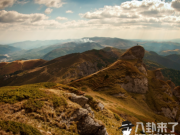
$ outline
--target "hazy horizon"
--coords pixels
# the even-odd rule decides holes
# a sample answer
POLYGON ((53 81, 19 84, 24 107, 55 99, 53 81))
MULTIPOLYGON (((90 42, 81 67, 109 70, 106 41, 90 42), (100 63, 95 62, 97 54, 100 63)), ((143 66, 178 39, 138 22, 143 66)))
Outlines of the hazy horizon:
POLYGON ((92 37, 96 36, 101 37, 115 37, 125 39, 158 40, 167 40, 176 39, 180 38, 180 0, 115 0, 111 1, 107 0, 60 0, 0 0, 0 43, 6 44, 23 41, 30 40, 35 40, 74 39, 78 39, 84 37, 92 37))

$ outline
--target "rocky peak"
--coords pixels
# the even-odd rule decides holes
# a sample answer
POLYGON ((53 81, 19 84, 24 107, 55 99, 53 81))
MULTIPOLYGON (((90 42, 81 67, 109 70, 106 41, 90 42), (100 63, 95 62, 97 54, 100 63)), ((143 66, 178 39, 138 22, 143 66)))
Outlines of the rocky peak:
POLYGON ((137 59, 142 60, 144 56, 145 52, 145 49, 141 46, 135 46, 133 47, 132 47, 125 52, 121 57, 120 59, 137 59))

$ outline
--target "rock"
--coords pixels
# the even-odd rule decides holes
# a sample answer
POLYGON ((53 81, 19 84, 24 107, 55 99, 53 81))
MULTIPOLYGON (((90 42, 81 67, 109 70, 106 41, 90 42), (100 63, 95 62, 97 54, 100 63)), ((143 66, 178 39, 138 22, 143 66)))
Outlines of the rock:
POLYGON ((155 73, 156 78, 162 80, 164 79, 164 77, 160 69, 158 69, 154 71, 155 73))
POLYGON ((174 90, 176 86, 175 85, 171 80, 168 80, 167 82, 168 84, 171 88, 171 91, 174 95, 174 90))
POLYGON ((105 125, 102 125, 97 122, 92 118, 90 116, 86 116, 86 117, 81 119, 78 123, 77 128, 81 131, 80 134, 81 135, 108 135, 108 134, 104 126, 105 125))
POLYGON ((145 49, 141 46, 135 46, 133 47, 132 47, 125 52, 121 57, 120 59, 137 59, 142 60, 144 56, 145 52, 145 49))
POLYGON ((104 109, 104 105, 103 104, 99 102, 97 105, 98 108, 102 111, 104 109))
POLYGON ((128 76, 126 76, 125 79, 128 80, 128 83, 120 83, 121 87, 127 91, 137 93, 146 93, 148 90, 148 79, 145 77, 132 78, 128 76))
POLYGON ((94 113, 91 109, 91 108, 87 103, 84 107, 84 109, 87 109, 88 111, 92 116, 94 119, 94 113))
POLYGON ((171 119, 175 119, 176 118, 177 110, 176 108, 173 108, 172 112, 169 108, 161 108, 162 111, 165 116, 166 117, 171 119))
POLYGON ((79 134, 82 135, 108 135, 108 134, 104 126, 105 125, 99 124, 101 123, 96 122, 96 120, 89 115, 88 116, 89 111, 87 109, 79 108, 73 115, 72 120, 78 121, 77 127, 80 132, 79 134))
POLYGON ((142 61, 138 61, 135 65, 139 71, 147 76, 147 70, 146 66, 142 61))
POLYGON ((87 103, 89 99, 83 96, 78 96, 75 94, 71 93, 67 95, 71 96, 69 97, 71 101, 72 101, 82 106, 83 107, 86 103, 87 105, 87 103))

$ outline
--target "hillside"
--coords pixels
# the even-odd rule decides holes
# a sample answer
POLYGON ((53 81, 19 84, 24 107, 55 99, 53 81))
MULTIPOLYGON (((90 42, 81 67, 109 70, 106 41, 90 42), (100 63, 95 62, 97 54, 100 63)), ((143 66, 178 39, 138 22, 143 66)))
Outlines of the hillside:
POLYGON ((14 73, 10 78, 5 80, 2 78, 0 82, 0 86, 13 85, 19 85, 33 83, 44 82, 48 81, 53 82, 67 82, 86 76, 95 72, 99 70, 116 61, 119 57, 117 54, 118 53, 116 49, 107 49, 106 51, 104 50, 93 50, 82 53, 77 53, 71 54, 54 59, 45 63, 39 67, 30 70, 26 70, 19 73, 14 73))
POLYGON ((32 69, 41 65, 45 63, 47 61, 39 59, 35 59, 33 60, 21 60, 10 62, 6 62, 0 63, 0 76, 12 74, 16 72, 18 72, 26 70, 32 69))
POLYGON ((99 50, 103 48, 100 44, 92 42, 92 43, 90 42, 86 42, 88 43, 83 43, 74 47, 65 47, 57 49, 54 50, 50 52, 43 57, 43 59, 47 60, 51 60, 58 57, 73 53, 79 53, 90 50, 94 49, 99 50))
MULTIPOLYGON (((1 113, 0 118, 0 134, 6 135, 7 134, 50 135, 117 135, 121 134, 122 130, 118 130, 122 123, 122 122, 127 120, 132 122, 136 126, 136 122, 143 122, 144 124, 148 122, 153 122, 156 124, 162 122, 180 122, 180 105, 179 107, 180 88, 175 86, 173 82, 169 80, 167 82, 159 69, 153 70, 148 70, 146 65, 143 62, 145 51, 143 47, 139 46, 135 46, 125 51, 112 48, 105 48, 101 50, 93 50, 82 53, 71 54, 57 58, 47 62, 36 68, 19 73, 4 81, 0 80, 2 86, 2 82, 7 85, 15 85, 17 86, 10 86, 0 87, 0 109, 1 113), (60 83, 46 82, 44 81, 51 81, 60 82, 60 83), (18 87, 17 85, 26 84, 18 87), (37 84, 28 84, 35 82, 37 84), (65 82, 61 82, 63 78, 65 82), (44 82, 45 83, 38 83, 36 82, 44 82), (66 85, 61 83, 68 83, 66 85)), ((180 125, 177 125, 175 129, 176 135, 180 135, 180 125)), ((167 134, 170 134, 172 127, 171 125, 167 125, 167 134)), ((152 68, 156 63, 147 61, 152 68)), ((142 134, 143 130, 138 128, 137 134, 142 134)), ((135 126, 132 130, 131 135, 135 135, 135 126)), ((0 66, 5 66, 9 63, 4 63, 0 66)))
POLYGON ((150 52, 146 52, 144 58, 145 59, 152 61, 161 65, 167 68, 175 69, 176 70, 180 70, 180 63, 178 62, 173 61, 170 59, 166 57, 158 55, 157 53, 149 51, 150 52))
MULTIPOLYGON (((70 83, 69 85, 77 88, 84 87, 88 87, 94 91, 103 95, 108 95, 112 98, 116 98, 118 101, 123 103, 114 106, 108 106, 108 109, 110 109, 118 114, 122 114, 124 111, 126 115, 135 116, 136 120, 132 117, 125 117, 130 121, 137 121, 148 122, 146 121, 158 122, 179 121, 179 111, 180 107, 179 104, 179 100, 175 95, 174 91, 175 85, 170 81, 165 81, 160 70, 151 71, 146 69, 145 65, 142 62, 142 57, 145 52, 143 54, 143 48, 137 46, 129 49, 122 55, 121 59, 117 61, 108 67, 91 75, 88 76, 70 83), (138 53, 134 52, 140 52, 138 53)), ((176 132, 180 133, 180 126, 176 127, 176 132)))
POLYGON ((180 63, 180 55, 175 54, 171 54, 171 55, 164 56, 167 58, 178 63, 180 63))
POLYGON ((0 54, 8 54, 14 52, 22 50, 21 49, 14 47, 6 45, 0 45, 0 54))
POLYGON ((159 52, 159 54, 164 56, 176 54, 180 54, 180 49, 176 49, 172 50, 167 50, 159 52))

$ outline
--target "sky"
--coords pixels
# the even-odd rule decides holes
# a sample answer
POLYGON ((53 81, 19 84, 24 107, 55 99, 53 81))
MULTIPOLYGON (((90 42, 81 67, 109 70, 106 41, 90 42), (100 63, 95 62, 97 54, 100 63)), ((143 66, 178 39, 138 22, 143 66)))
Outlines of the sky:
POLYGON ((175 39, 180 38, 180 0, 134 0, 130 1, 124 0, 0 0, 0 43, 2 44, 22 41, 29 40, 39 40, 70 39, 74 39, 86 37, 92 37, 96 36, 101 37, 114 37, 126 39, 135 39, 162 40, 175 39))

